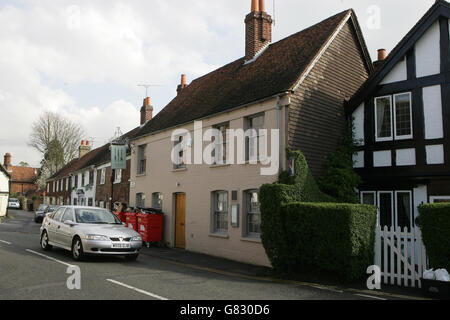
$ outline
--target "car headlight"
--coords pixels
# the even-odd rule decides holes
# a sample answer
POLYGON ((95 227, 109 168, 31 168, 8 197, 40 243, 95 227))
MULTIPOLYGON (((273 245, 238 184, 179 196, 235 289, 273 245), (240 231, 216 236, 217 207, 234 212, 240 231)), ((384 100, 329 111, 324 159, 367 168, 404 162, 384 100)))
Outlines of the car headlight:
POLYGON ((131 240, 132 241, 142 241, 142 238, 139 236, 134 236, 136 237, 132 237, 131 240))
POLYGON ((102 235, 87 235, 86 238, 88 240, 97 240, 106 241, 111 240, 107 237, 102 235))

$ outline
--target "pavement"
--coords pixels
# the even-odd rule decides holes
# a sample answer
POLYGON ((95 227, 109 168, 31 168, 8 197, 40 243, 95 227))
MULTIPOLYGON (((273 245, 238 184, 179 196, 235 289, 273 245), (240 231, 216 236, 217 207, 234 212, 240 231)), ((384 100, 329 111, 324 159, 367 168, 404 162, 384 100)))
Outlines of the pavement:
POLYGON ((412 300, 425 299, 419 292, 397 288, 384 288, 380 291, 370 291, 361 286, 341 286, 324 282, 302 281, 278 277, 270 268, 255 266, 179 249, 152 247, 143 249, 137 261, 127 262, 118 257, 94 257, 82 262, 73 262, 70 252, 55 248, 49 252, 41 250, 39 243, 39 224, 34 223, 32 213, 23 211, 10 211, 9 217, 0 224, 0 292, 0 300, 36 300, 40 299, 73 300, 166 300, 302 300, 412 300), (68 267, 79 267, 82 277, 80 290, 70 290, 67 285, 70 275, 68 267))

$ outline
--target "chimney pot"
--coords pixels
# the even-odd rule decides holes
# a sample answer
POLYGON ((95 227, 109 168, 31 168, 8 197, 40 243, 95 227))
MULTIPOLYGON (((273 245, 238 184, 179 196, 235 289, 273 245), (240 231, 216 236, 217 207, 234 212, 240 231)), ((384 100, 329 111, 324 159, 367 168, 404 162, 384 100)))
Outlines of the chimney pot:
POLYGON ((177 94, 180 94, 181 91, 188 86, 187 83, 186 79, 186 75, 184 74, 182 74, 181 77, 181 81, 177 88, 177 94))
POLYGON ((261 12, 265 12, 265 0, 259 0, 259 11, 261 12))
POLYGON ((81 145, 79 148, 79 158, 81 158, 85 155, 90 152, 90 149, 89 142, 85 140, 82 140, 81 145))
POLYGON ((386 59, 387 56, 386 49, 379 49, 378 52, 378 61, 382 61, 386 59))
POLYGON ((251 7, 251 12, 258 12, 260 11, 259 6, 259 0, 252 0, 251 7))

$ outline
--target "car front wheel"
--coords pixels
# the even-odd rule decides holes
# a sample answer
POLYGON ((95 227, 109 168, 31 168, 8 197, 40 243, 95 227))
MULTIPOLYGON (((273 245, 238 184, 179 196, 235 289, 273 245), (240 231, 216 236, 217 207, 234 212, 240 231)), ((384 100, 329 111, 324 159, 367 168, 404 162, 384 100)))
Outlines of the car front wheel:
POLYGON ((84 256, 83 247, 82 242, 80 238, 76 237, 73 242, 72 247, 72 255, 74 260, 79 261, 83 260, 84 256))

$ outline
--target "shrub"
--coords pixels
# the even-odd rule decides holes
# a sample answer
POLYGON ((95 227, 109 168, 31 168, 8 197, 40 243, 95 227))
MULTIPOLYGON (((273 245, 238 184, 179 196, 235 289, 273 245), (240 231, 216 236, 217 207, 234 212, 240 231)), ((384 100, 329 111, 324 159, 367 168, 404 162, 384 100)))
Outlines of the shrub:
POLYGON ((261 224, 261 239, 266 252, 274 268, 284 272, 285 260, 289 258, 291 250, 289 243, 285 241, 286 231, 284 223, 280 213, 281 204, 297 201, 312 202, 316 201, 329 202, 335 201, 334 199, 320 191, 314 179, 309 170, 306 159, 300 151, 291 151, 287 151, 288 158, 294 158, 295 175, 290 177, 286 171, 280 175, 280 183, 263 185, 260 189, 259 193, 261 205, 261 213, 262 217, 261 224))
POLYGON ((350 280, 359 279, 365 272, 368 266, 373 265, 376 217, 376 208, 372 206, 348 204, 324 203, 297 203, 284 204, 281 211, 286 227, 286 241, 291 245, 291 255, 287 268, 291 271, 301 267, 313 267, 325 271, 331 272, 350 280))
POLYGON ((348 203, 359 203, 358 195, 355 189, 359 186, 362 181, 361 177, 357 174, 353 167, 354 163, 352 155, 355 153, 355 143, 353 125, 352 121, 345 135, 342 137, 339 148, 330 157, 326 165, 325 171, 318 180, 319 187, 322 191, 336 198, 339 202, 348 203))
POLYGON ((291 176, 286 172, 281 173, 279 180, 281 184, 295 185, 297 194, 297 197, 292 201, 313 202, 334 202, 335 199, 322 192, 319 188, 316 182, 309 169, 306 158, 301 151, 292 151, 288 150, 287 153, 288 158, 294 158, 295 160, 294 164, 295 172, 294 176, 291 176))
POLYGON ((436 268, 444 268, 450 271, 450 203, 441 203, 439 204, 426 204, 419 206, 420 228, 421 228, 423 241, 429 257, 431 267, 436 268))

